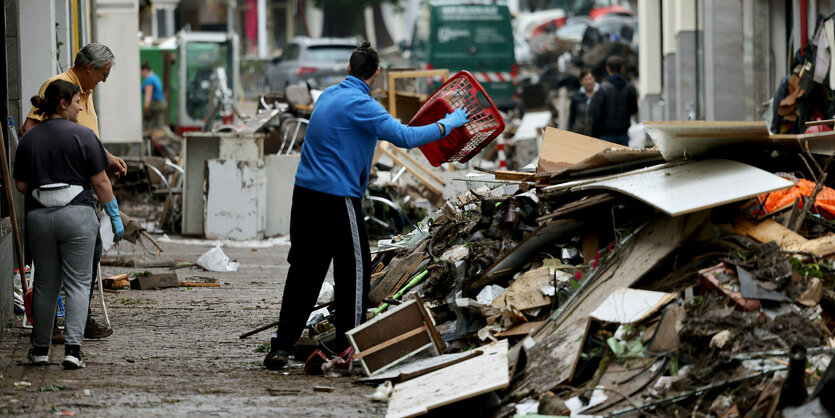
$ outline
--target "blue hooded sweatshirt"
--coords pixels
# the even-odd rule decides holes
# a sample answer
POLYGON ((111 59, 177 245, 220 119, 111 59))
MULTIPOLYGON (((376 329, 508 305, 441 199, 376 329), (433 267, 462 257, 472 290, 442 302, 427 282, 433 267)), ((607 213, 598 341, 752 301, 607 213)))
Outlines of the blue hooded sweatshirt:
POLYGON ((296 174, 295 185, 331 195, 362 198, 367 185, 371 163, 378 139, 387 141, 401 148, 414 148, 442 138, 440 128, 435 124, 418 127, 408 127, 398 122, 377 102, 369 94, 370 88, 363 80, 349 75, 344 81, 325 90, 316 101, 305 136, 299 165, 296 174))

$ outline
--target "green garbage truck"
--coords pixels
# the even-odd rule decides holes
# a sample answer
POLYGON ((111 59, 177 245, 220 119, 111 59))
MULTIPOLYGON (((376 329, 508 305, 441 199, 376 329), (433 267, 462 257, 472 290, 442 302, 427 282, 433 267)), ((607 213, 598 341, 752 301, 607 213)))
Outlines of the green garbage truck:
MULTIPOLYGON (((462 70, 471 72, 485 89, 498 107, 506 109, 514 106, 514 82, 518 75, 518 68, 514 54, 514 42, 511 25, 511 17, 506 3, 498 1, 472 1, 466 2, 446 0, 429 0, 423 4, 415 24, 410 51, 410 61, 415 67, 423 69, 449 69, 452 74, 462 70)), ((440 80, 433 80, 431 87, 433 92, 440 86, 440 80)))

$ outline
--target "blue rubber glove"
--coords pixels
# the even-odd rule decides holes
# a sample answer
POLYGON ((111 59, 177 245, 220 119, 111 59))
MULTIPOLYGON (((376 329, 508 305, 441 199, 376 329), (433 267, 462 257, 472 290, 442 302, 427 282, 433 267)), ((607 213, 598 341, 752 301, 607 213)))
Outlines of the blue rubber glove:
POLYGON ((444 126, 445 130, 443 137, 445 137, 450 134, 452 130, 459 127, 464 125, 467 121, 468 114, 463 110, 463 106, 450 113, 446 114, 444 118, 436 122, 444 126))
POLYGON ((120 241, 123 237, 125 231, 124 226, 119 213, 119 210, 116 198, 115 197, 110 201, 103 204, 105 211, 110 218, 111 223, 114 234, 114 242, 120 241))

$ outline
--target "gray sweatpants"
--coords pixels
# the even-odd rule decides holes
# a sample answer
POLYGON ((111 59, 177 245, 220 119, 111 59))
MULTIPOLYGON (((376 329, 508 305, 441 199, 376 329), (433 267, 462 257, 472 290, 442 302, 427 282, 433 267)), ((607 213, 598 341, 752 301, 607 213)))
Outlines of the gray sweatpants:
POLYGON ((33 286, 33 344, 39 347, 49 347, 58 296, 63 284, 67 299, 65 305, 65 328, 64 333, 66 345, 81 345, 89 304, 89 282, 92 272, 91 263, 99 224, 93 208, 89 206, 69 205, 62 207, 35 209, 27 212, 27 236, 31 246, 35 270, 33 286))

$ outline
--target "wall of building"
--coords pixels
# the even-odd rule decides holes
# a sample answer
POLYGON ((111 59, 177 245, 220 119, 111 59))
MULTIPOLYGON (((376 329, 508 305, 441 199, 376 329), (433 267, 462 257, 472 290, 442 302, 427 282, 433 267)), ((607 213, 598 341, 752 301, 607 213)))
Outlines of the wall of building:
POLYGON ((13 294, 13 278, 12 273, 15 267, 14 259, 15 255, 13 243, 13 236, 11 230, 11 220, 7 217, 0 220, 0 270, 6 274, 0 274, 0 324, 6 325, 13 315, 13 303, 14 299, 13 294))
MULTIPOLYGON (((797 6, 794 2, 761 0, 746 0, 735 2, 716 0, 674 0, 670 1, 642 0, 638 7, 640 34, 653 33, 652 24, 647 22, 646 13, 654 14, 656 5, 661 6, 661 46, 642 41, 640 74, 653 74, 653 57, 661 57, 662 86, 660 95, 663 103, 662 119, 669 120, 705 119, 710 120, 759 120, 763 106, 773 95, 780 81, 790 71, 788 64, 793 46, 788 44, 792 29, 796 32, 797 6)), ((810 0, 810 14, 824 9, 821 2, 832 4, 831 0, 810 0)), ((647 106, 642 105, 642 120, 648 120, 647 106)))
POLYGON ((96 27, 94 40, 106 45, 113 51, 115 63, 106 82, 99 83, 95 89, 95 105, 98 117, 101 142, 106 144, 121 143, 142 143, 141 96, 139 49, 137 36, 139 21, 137 0, 97 0, 96 5, 96 27))

